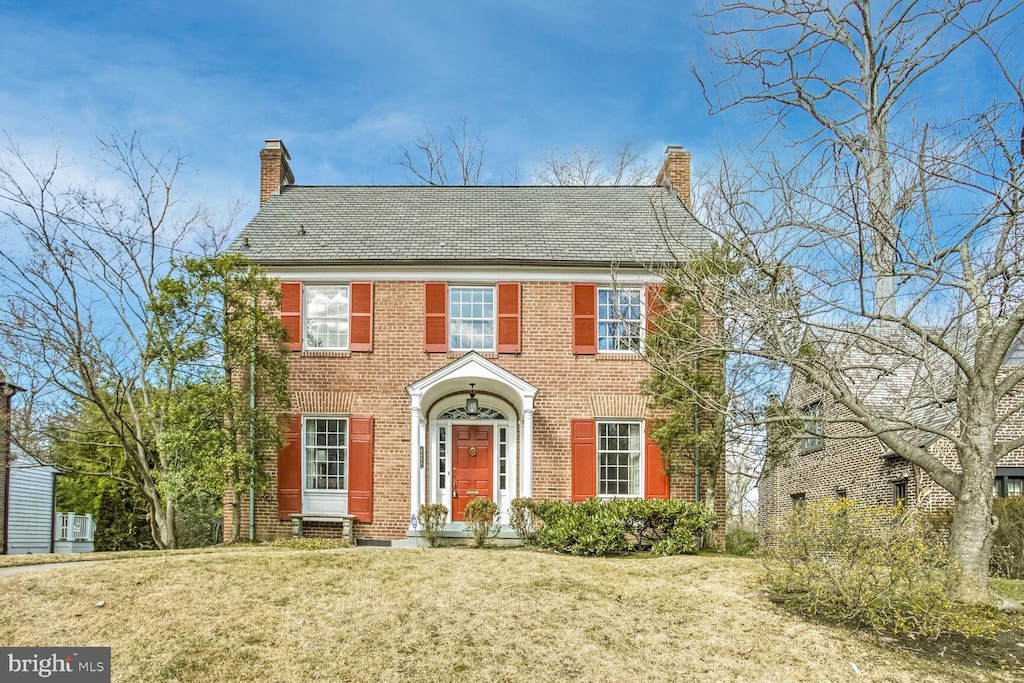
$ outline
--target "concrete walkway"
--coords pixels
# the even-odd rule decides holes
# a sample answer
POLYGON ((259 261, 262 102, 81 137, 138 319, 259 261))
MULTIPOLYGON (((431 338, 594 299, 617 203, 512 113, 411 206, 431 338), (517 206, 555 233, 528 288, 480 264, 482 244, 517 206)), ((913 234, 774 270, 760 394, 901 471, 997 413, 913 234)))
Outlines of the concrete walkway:
POLYGON ((106 560, 92 560, 88 561, 83 561, 21 565, 5 567, 0 567, 0 577, 15 575, 25 573, 40 572, 54 569, 71 567, 77 565, 84 565, 93 566, 104 563, 106 560))

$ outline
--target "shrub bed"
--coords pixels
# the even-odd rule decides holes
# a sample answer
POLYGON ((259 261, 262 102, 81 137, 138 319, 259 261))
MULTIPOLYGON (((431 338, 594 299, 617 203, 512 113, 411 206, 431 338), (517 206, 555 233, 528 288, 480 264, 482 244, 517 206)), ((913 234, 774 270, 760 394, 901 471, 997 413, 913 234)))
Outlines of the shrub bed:
POLYGON ((595 498, 577 503, 518 499, 512 503, 512 525, 524 543, 574 555, 607 555, 647 549, 660 554, 670 555, 697 552, 697 535, 714 524, 714 514, 703 505, 676 500, 648 500, 626 499, 600 500, 595 498))
POLYGON ((934 541, 923 518, 898 506, 864 506, 851 499, 830 499, 808 503, 803 510, 794 511, 776 534, 777 546, 764 553, 765 577, 773 600, 802 614, 866 626, 880 632, 931 637, 954 633, 966 637, 992 635, 1001 629, 1005 619, 993 609, 955 604, 949 595, 957 572, 942 546, 934 541))

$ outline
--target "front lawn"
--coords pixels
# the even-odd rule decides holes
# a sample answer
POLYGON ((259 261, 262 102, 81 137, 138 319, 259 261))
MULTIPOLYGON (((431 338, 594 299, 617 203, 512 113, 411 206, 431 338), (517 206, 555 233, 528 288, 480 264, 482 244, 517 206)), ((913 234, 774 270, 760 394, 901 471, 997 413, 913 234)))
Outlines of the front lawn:
POLYGON ((10 645, 112 646, 114 681, 332 681, 355 680, 413 681, 472 680, 540 681, 823 680, 913 681, 1016 680, 1020 672, 994 671, 959 661, 921 658, 875 636, 799 619, 748 593, 756 586, 759 565, 746 559, 702 556, 586 559, 522 550, 408 550, 365 548, 302 552, 256 548, 248 552, 160 555, 0 578, 0 643, 10 645))

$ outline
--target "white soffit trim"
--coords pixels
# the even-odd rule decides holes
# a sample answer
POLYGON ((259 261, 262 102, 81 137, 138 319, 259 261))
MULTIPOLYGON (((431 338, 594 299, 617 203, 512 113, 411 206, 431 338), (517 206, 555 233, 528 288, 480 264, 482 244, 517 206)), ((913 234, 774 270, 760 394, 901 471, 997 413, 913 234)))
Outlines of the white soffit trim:
POLYGON ((267 269, 271 275, 285 281, 357 281, 361 280, 380 281, 436 281, 477 283, 510 281, 525 282, 617 282, 628 284, 638 284, 662 281, 662 276, 654 271, 642 269, 610 269, 526 268, 461 267, 457 268, 432 269, 397 267, 389 268, 358 266, 339 266, 331 268, 318 267, 302 268, 281 268, 271 267, 267 269))

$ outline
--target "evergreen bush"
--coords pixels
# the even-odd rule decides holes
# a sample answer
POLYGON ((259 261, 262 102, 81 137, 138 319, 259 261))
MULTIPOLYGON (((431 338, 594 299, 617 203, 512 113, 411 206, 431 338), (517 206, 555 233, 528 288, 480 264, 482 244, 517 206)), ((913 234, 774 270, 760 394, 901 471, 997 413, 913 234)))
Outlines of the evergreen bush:
POLYGON ((697 535, 714 525, 715 516, 706 506, 677 500, 652 500, 624 499, 602 500, 594 498, 585 501, 570 503, 521 499, 520 506, 529 512, 535 532, 534 541, 538 546, 575 555, 607 555, 645 549, 661 554, 679 554, 697 552, 697 535))

